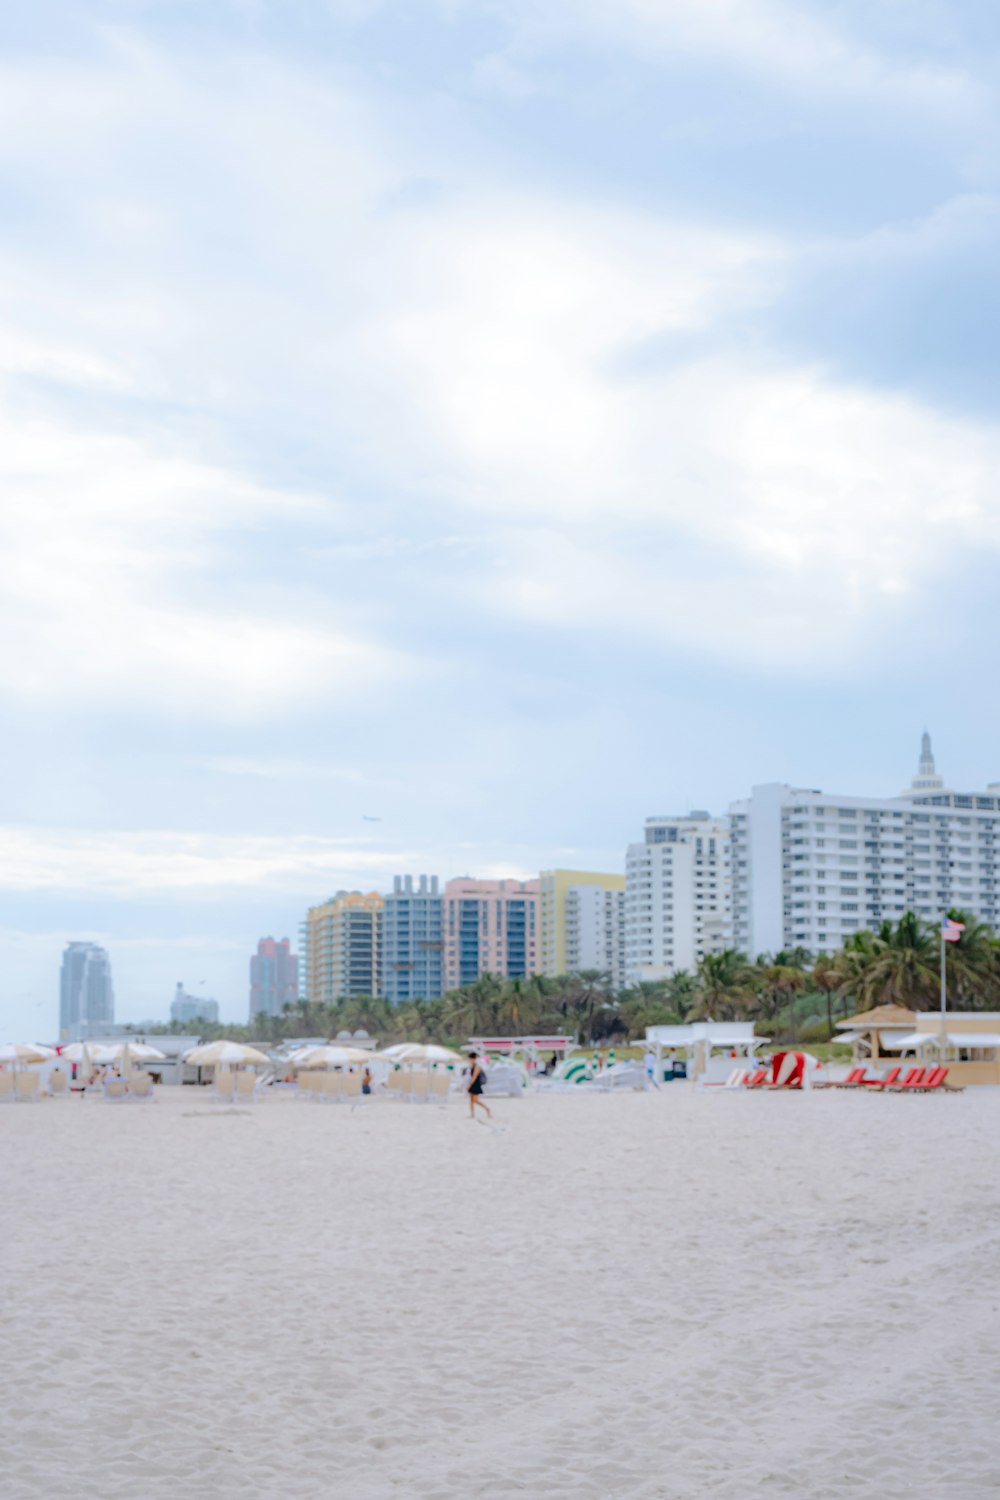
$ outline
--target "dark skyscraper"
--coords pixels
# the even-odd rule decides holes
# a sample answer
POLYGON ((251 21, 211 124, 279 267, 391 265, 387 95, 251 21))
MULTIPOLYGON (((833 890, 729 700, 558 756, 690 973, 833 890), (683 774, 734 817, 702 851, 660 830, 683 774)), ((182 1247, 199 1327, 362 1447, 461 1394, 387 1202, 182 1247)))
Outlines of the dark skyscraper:
POLYGON ((106 950, 94 943, 78 941, 68 944, 63 954, 60 984, 60 1036, 66 1040, 75 1040, 99 1034, 114 1022, 114 998, 110 960, 106 950))
POLYGON ((290 940, 286 938, 279 941, 269 937, 259 940, 257 952, 250 960, 250 992, 249 1013, 250 1019, 261 1013, 272 1015, 280 1014, 286 1004, 292 1004, 298 999, 298 957, 290 952, 290 940))

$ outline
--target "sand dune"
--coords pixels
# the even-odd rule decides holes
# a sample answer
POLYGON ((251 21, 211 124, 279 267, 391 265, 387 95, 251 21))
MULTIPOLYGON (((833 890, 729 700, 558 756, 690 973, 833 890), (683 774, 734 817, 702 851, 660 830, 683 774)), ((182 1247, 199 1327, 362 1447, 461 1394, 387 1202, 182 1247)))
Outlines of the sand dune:
POLYGON ((244 1114, 214 1108, 195 1090, 163 1090, 152 1107, 69 1100, 0 1109, 4 1214, 1 1342, 5 1393, 0 1493, 21 1500, 146 1497, 413 1497, 506 1496, 746 1500, 750 1496, 979 1498, 1000 1492, 997 1348, 1000 1268, 997 1162, 1000 1091, 941 1098, 727 1095, 675 1085, 654 1096, 540 1097, 496 1103, 504 1134, 467 1123, 459 1104, 443 1110, 381 1102, 360 1111, 274 1099, 244 1114))

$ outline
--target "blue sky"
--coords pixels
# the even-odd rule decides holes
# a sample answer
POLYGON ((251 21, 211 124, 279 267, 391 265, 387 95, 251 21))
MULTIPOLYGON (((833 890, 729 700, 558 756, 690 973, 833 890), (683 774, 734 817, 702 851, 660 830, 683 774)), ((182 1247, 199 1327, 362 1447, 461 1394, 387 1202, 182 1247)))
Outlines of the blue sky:
POLYGON ((949 782, 972 787, 998 777, 994 604, 1000 526, 996 349, 1000 15, 985 3, 740 0, 107 0, 40 1, 0 15, 0 455, 4 740, 0 1038, 52 1035, 63 942, 93 936, 111 949, 122 1019, 164 1015, 176 978, 215 994, 234 1020, 245 1014, 247 957, 260 934, 294 935, 305 906, 343 885, 382 886, 395 870, 526 874, 552 863, 615 868, 646 814, 726 805, 763 779, 884 795, 907 783, 926 724, 949 782))

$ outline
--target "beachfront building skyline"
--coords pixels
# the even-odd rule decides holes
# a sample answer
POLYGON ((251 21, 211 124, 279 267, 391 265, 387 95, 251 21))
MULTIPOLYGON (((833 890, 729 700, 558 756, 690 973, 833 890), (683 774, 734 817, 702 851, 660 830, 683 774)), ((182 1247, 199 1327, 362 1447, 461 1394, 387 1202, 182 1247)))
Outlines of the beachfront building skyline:
POLYGON ((444 892, 444 982, 447 990, 471 983, 486 973, 508 978, 526 978, 538 973, 538 919, 539 879, 484 879, 458 877, 447 882, 444 892))
POLYGON ((183 981, 178 981, 170 1009, 170 1018, 172 1022, 188 1023, 198 1020, 203 1020, 215 1023, 219 1022, 219 1004, 211 997, 188 994, 184 989, 183 981))
POLYGON ((385 896, 382 929, 382 968, 384 997, 394 1005, 412 1000, 438 998, 444 991, 443 923, 444 919, 444 902, 437 875, 398 875, 394 877, 393 890, 385 896))
POLYGON ((260 1014, 279 1015, 286 1005, 293 1005, 299 997, 299 964, 297 956, 291 952, 290 938, 275 940, 272 936, 259 939, 256 952, 250 960, 249 1020, 260 1014))
POLYGON ((625 932, 625 975, 628 985, 669 977, 681 971, 693 972, 703 957, 723 951, 731 942, 730 840, 727 821, 699 810, 680 817, 651 817, 646 820, 643 842, 629 845, 626 856, 625 932))
POLYGON ((554 869, 540 873, 538 906, 540 972, 550 977, 595 970, 608 974, 611 984, 618 989, 625 984, 625 875, 617 873, 554 869))
POLYGON ((959 907, 995 928, 1000 914, 1000 784, 991 783, 981 792, 955 793, 937 775, 929 735, 923 734, 918 771, 905 794, 884 799, 831 794, 774 783, 754 787, 750 796, 731 806, 733 882, 733 944, 751 955, 802 946, 814 953, 835 951, 853 932, 913 913, 934 922, 951 907, 959 907))
POLYGON ((309 910, 302 928, 301 950, 304 961, 301 988, 311 1003, 328 1004, 355 996, 379 996, 382 992, 382 927, 384 900, 378 892, 339 891, 336 895, 309 910))
POLYGON ((60 1041, 86 1040, 102 1033, 114 1023, 114 994, 110 958, 106 949, 90 941, 72 941, 67 944, 62 957, 60 976, 60 1041))

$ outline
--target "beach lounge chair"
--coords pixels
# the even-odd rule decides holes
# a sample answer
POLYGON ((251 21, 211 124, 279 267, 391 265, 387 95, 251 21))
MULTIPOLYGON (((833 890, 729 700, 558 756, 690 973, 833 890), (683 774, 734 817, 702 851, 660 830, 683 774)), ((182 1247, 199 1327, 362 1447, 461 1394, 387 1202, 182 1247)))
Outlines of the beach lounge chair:
POLYGON ((113 1077, 106 1080, 103 1086, 104 1098, 110 1102, 124 1102, 128 1095, 128 1084, 125 1078, 119 1077, 113 1077))
POLYGON ((949 1071, 948 1067, 939 1065, 931 1068, 923 1080, 911 1086, 915 1091, 933 1091, 956 1092, 964 1091, 962 1086, 950 1085, 946 1082, 949 1071))
POLYGON ((150 1074, 140 1071, 133 1074, 129 1088, 129 1095, 131 1099, 139 1101, 151 1101, 153 1097, 153 1080, 150 1074))
POLYGON ((902 1091, 908 1091, 921 1084, 928 1070, 923 1066, 914 1066, 909 1069, 900 1082, 891 1086, 889 1091, 897 1092, 902 1091))
POLYGON ((884 1077, 869 1078, 865 1077, 861 1081, 865 1087, 877 1089, 891 1088, 896 1084, 902 1072, 902 1065, 894 1065, 884 1077))
POLYGON ((451 1083, 451 1075, 446 1071, 442 1069, 431 1074, 431 1093, 440 1105, 446 1103, 451 1083))
POLYGON ((236 1098, 242 1102, 254 1102, 256 1098, 256 1089, 257 1081, 254 1072, 250 1069, 241 1069, 236 1072, 235 1085, 236 1098))
POLYGON ((866 1066, 859 1066, 852 1069, 844 1079, 834 1083, 833 1087, 842 1088, 857 1088, 866 1084, 866 1066))
POLYGON ((69 1075, 64 1069, 56 1068, 49 1075, 48 1083, 50 1094, 54 1097, 69 1097, 69 1075))
POLYGON ((25 1102, 35 1100, 39 1097, 39 1075, 31 1072, 18 1072, 15 1076, 15 1095, 18 1102, 25 1102))
POLYGON ((15 1074, 8 1069, 4 1068, 0 1070, 0 1102, 15 1102, 15 1074))

